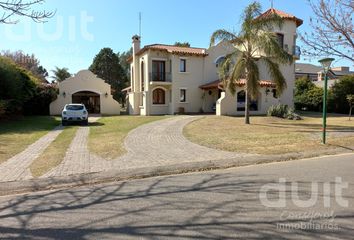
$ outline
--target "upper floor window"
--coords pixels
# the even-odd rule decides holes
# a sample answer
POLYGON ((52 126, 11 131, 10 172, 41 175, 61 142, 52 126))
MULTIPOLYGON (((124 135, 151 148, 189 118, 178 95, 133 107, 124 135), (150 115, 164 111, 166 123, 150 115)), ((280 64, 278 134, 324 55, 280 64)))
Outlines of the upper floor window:
POLYGON ((166 77, 165 66, 165 61, 161 61, 153 60, 152 63, 152 81, 164 81, 166 80, 165 75, 166 77))
POLYGON ((281 48, 284 48, 284 34, 279 33, 275 34, 277 35, 277 40, 280 47, 281 45, 281 48))
POLYGON ((144 70, 144 62, 141 62, 141 91, 144 91, 144 81, 145 83, 144 78, 145 73, 144 70))
POLYGON ((186 72, 186 59, 180 59, 180 72, 186 72))

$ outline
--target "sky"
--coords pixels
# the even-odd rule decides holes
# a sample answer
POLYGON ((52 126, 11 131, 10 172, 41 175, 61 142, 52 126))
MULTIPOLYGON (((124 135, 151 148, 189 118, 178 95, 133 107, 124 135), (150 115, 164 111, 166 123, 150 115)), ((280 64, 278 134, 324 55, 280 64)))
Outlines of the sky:
MULTIPOLYGON (((116 52, 128 51, 131 46, 131 37, 139 32, 139 11, 142 16, 142 45, 157 43, 173 44, 177 41, 188 42, 194 47, 208 48, 212 32, 218 29, 224 29, 235 31, 239 29, 241 12, 252 0, 219 0, 215 1, 195 0, 47 0, 38 9, 52 10, 56 12, 55 16, 44 23, 37 23, 21 18, 19 23, 14 25, 0 25, 0 50, 21 50, 29 54, 34 54, 49 73, 55 66, 68 68, 71 73, 75 73, 82 69, 87 69, 100 49, 107 47, 111 48, 116 52)), ((308 24, 311 13, 311 9, 306 0, 274 0, 274 8, 290 13, 304 20, 304 24, 297 30, 300 32, 310 31, 308 24)), ((270 0, 260 0, 264 12, 271 6, 270 0)), ((344 60, 337 60, 333 65, 340 66, 351 66, 349 62, 344 60)), ((307 59, 302 56, 299 62, 308 62, 317 63, 318 59, 307 59)), ((301 41, 297 44, 301 46, 301 41)))

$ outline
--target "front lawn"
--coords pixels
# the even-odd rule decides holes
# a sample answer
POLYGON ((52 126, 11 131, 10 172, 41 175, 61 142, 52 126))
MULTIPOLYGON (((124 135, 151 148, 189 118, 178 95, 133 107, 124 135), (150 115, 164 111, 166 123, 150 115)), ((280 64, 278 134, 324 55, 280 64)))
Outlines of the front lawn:
POLYGON ((115 116, 111 117, 104 117, 100 119, 95 123, 93 123, 90 129, 89 142, 89 150, 94 153, 106 159, 113 159, 122 155, 126 152, 123 142, 125 137, 127 136, 128 132, 141 125, 166 118, 166 116, 115 116))
POLYGON ((312 114, 304 117, 304 120, 296 121, 282 119, 270 117, 251 117, 251 125, 244 125, 244 117, 208 116, 193 122, 186 126, 184 130, 185 136, 193 142, 209 147, 223 150, 246 153, 269 154, 279 154, 296 152, 313 151, 330 148, 341 147, 345 148, 354 146, 354 121, 349 121, 347 116, 339 115, 330 115, 327 121, 329 134, 327 141, 328 145, 325 146, 321 144, 321 139, 322 119, 320 114, 312 114))
POLYGON ((29 145, 33 143, 41 137, 60 124, 60 119, 58 118, 46 116, 30 116, 15 120, 0 121, 0 164, 18 153, 26 149, 29 145))

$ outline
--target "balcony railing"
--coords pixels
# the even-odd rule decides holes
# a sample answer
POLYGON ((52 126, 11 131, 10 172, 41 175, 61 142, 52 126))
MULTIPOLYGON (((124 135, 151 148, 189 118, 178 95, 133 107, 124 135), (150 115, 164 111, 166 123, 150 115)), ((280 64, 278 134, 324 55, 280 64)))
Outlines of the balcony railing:
POLYGON ((170 82, 172 81, 171 77, 171 73, 167 72, 150 72, 149 75, 149 81, 152 82, 170 82))
POLYGON ((296 58, 300 59, 301 53, 301 48, 298 46, 294 46, 293 49, 293 54, 296 58))

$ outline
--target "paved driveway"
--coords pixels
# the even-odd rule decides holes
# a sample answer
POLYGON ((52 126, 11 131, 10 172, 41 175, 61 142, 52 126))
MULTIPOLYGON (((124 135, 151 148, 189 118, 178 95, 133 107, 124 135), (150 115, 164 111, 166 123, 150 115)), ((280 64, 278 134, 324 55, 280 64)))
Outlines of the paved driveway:
POLYGON ((183 135, 183 128, 189 123, 201 117, 197 116, 176 116, 176 117, 154 122, 141 126, 130 132, 128 136, 125 140, 125 147, 128 152, 125 156, 119 158, 114 161, 114 166, 117 168, 131 168, 147 166, 155 166, 179 163, 183 162, 206 161, 214 159, 225 159, 245 156, 249 156, 249 154, 242 154, 217 150, 198 145, 187 140, 183 135))
MULTIPOLYGON (((114 160, 106 160, 89 152, 87 145, 89 131, 89 127, 80 127, 77 132, 70 146, 62 163, 57 167, 41 177, 66 176, 83 173, 98 172, 114 169, 122 169, 139 168, 147 166, 159 166, 175 164, 183 162, 189 162, 204 161, 249 156, 249 155, 216 150, 201 146, 191 142, 183 136, 183 130, 184 126, 201 117, 197 116, 178 116, 150 123, 139 127, 130 132, 126 138, 124 144, 128 153, 114 160)), ((40 139, 23 152, 17 155, 10 160, 0 165, 0 181, 12 181, 24 179, 31 179, 32 175, 28 168, 35 159, 58 135, 62 131, 61 127, 59 132, 56 128, 46 136, 40 139), (17 174, 10 174, 12 172, 17 174), (34 152, 35 154, 29 155, 34 152)), ((99 118, 91 117, 89 121, 95 121, 99 118)))

